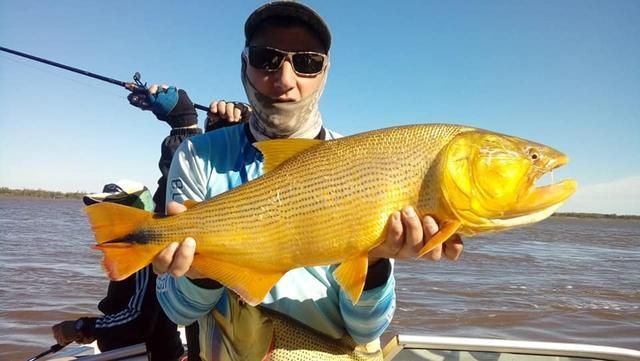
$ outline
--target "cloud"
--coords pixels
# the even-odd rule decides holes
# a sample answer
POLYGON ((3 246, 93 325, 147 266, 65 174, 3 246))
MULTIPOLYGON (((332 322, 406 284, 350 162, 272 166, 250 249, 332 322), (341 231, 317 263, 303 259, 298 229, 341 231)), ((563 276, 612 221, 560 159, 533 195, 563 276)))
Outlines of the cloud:
POLYGON ((576 193, 560 210, 560 212, 574 212, 597 213, 625 215, 640 215, 640 176, 632 176, 604 183, 582 186, 579 185, 576 193))

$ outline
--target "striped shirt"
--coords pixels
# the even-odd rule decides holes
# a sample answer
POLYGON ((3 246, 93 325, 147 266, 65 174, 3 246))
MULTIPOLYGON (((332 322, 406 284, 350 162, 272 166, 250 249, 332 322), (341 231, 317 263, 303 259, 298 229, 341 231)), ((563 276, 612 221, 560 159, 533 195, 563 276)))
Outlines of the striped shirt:
POLYGON ((135 282, 135 291, 129 300, 127 307, 116 313, 105 315, 96 319, 95 326, 96 329, 109 328, 122 325, 132 321, 139 317, 141 315, 144 298, 147 292, 147 287, 153 287, 153 285, 149 285, 150 279, 150 267, 145 267, 134 274, 135 282))

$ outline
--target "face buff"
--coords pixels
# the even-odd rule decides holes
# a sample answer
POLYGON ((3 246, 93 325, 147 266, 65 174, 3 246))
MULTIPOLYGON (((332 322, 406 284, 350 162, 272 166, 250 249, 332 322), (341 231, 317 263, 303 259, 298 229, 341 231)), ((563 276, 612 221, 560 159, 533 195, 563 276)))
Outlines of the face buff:
POLYGON ((256 140, 287 138, 315 138, 322 128, 322 119, 318 107, 319 100, 324 88, 328 71, 328 63, 322 74, 318 75, 323 77, 321 85, 314 93, 296 102, 276 102, 260 93, 251 83, 246 75, 246 63, 243 57, 241 79, 250 104, 254 110, 249 121, 250 129, 256 140))

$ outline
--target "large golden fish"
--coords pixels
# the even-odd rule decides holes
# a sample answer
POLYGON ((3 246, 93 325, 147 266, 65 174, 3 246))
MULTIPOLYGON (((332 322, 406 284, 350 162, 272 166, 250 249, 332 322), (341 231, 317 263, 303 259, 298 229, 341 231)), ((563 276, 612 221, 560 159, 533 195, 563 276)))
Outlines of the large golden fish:
POLYGON ((425 254, 455 233, 470 235, 534 223, 551 215, 576 189, 576 181, 568 180, 538 188, 534 183, 544 174, 568 162, 568 157, 551 148, 519 138, 464 126, 440 124, 426 124, 396 127, 368 132, 330 141, 294 139, 264 141, 255 144, 264 155, 265 175, 197 205, 189 204, 187 211, 176 216, 158 217, 146 211, 110 203, 95 204, 86 208, 99 247, 104 253, 104 266, 111 280, 123 279, 151 262, 154 256, 170 242, 180 242, 189 235, 197 240, 197 250, 192 267, 233 290, 252 306, 258 304, 283 274, 294 268, 315 265, 340 264, 334 275, 354 303, 360 298, 366 276, 368 251, 381 243, 385 236, 385 226, 391 213, 409 205, 415 207, 419 215, 431 215, 439 222, 440 230, 423 248, 421 254, 425 254))

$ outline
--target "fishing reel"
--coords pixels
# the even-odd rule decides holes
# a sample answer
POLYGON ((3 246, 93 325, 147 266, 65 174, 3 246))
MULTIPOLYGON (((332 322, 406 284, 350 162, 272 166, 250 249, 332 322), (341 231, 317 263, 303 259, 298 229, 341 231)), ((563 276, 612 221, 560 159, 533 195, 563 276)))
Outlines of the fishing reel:
MULTIPOLYGON (((146 82, 142 83, 140 72, 135 72, 133 76, 133 82, 124 83, 124 87, 132 92, 127 97, 130 104, 143 110, 152 110, 152 100, 154 97, 147 86, 146 82)), ((240 102, 232 102, 236 108, 240 109, 242 116, 241 122, 244 122, 248 120, 252 110, 251 107, 244 103, 240 102)), ((211 124, 207 123, 206 129, 215 129, 226 126, 236 124, 222 120, 211 124)), ((193 103, 194 108, 202 111, 209 112, 209 108, 199 104, 193 103)))
POLYGON ((130 104, 143 110, 151 110, 151 94, 147 86, 147 82, 143 83, 141 80, 141 76, 139 72, 135 72, 133 76, 134 83, 129 82, 125 84, 125 88, 132 92, 127 96, 127 98, 130 104))

